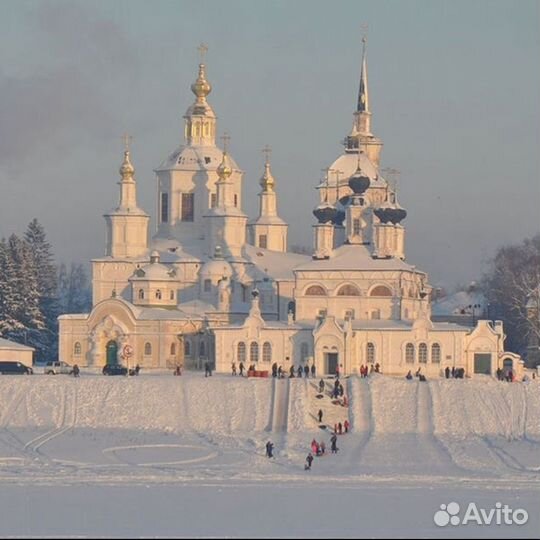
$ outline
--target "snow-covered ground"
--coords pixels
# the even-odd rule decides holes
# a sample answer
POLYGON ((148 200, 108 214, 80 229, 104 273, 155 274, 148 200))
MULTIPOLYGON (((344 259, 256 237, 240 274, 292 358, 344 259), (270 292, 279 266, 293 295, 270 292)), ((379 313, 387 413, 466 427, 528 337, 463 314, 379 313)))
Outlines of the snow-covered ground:
POLYGON ((363 379, 352 377, 344 381, 349 407, 330 399, 333 380, 327 380, 324 393, 319 395, 318 380, 245 379, 220 376, 155 374, 143 373, 138 377, 106 377, 84 373, 79 379, 63 376, 0 377, 0 536, 317 536, 432 536, 539 537, 540 531, 540 386, 538 382, 506 384, 485 377, 472 380, 438 380, 422 383, 380 376, 363 379), (497 502, 529 511, 529 523, 522 526, 477 526, 437 528, 433 520, 434 513, 450 502, 494 508, 497 502), (324 440, 328 448, 331 428, 347 419, 352 425, 351 433, 338 437, 339 454, 316 458, 311 471, 303 470, 311 439, 324 440), (276 458, 269 461, 264 455, 264 444, 270 439, 276 444, 276 458), (320 426, 316 416, 321 408, 324 420, 320 426))

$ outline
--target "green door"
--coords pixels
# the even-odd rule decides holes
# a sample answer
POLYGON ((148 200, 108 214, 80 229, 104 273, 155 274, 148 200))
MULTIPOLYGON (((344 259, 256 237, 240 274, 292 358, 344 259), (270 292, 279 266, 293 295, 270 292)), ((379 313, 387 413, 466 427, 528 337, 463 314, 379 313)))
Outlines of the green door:
POLYGON ((338 353, 328 353, 326 354, 327 358, 327 374, 334 375, 336 374, 336 372, 338 365, 338 353))
POLYGON ((491 375, 491 354, 483 353, 476 353, 474 356, 474 374, 482 374, 491 375))
POLYGON ((107 343, 106 350, 106 365, 114 365, 118 364, 118 346, 116 342, 111 340, 107 343))

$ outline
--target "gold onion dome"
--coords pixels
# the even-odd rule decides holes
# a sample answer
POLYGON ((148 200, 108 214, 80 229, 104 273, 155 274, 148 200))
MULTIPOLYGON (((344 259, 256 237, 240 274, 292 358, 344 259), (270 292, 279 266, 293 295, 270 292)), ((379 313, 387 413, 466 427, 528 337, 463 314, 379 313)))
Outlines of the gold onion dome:
POLYGON ((224 150, 222 160, 220 164, 217 169, 217 173, 220 179, 224 180, 229 178, 233 172, 228 155, 224 150))
POLYGON ((132 177, 135 171, 134 167, 130 161, 130 153, 127 149, 124 152, 124 159, 119 170, 120 174, 123 178, 127 178, 132 177))
POLYGON ((201 63, 199 66, 199 74, 197 80, 191 85, 191 89, 193 93, 194 93, 198 100, 204 100, 209 93, 211 92, 212 88, 210 84, 206 79, 205 64, 201 63))
POLYGON ((259 184, 260 184, 264 191, 273 191, 275 184, 275 180, 271 172, 270 167, 270 163, 266 161, 265 166, 265 170, 263 175, 260 180, 259 184))

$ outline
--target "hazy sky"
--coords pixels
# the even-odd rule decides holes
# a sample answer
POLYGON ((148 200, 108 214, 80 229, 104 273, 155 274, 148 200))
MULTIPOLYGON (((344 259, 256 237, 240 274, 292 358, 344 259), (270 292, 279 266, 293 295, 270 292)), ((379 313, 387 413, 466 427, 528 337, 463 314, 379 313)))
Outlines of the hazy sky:
POLYGON ((272 1, 139 1, 33 2, 0 0, 0 236, 22 231, 34 216, 43 223, 60 261, 86 261, 105 252, 105 224, 102 215, 118 202, 118 169, 122 156, 121 134, 127 131, 134 136, 132 148, 140 205, 155 215, 156 182, 152 171, 183 139, 183 114, 194 99, 189 87, 197 75, 197 44, 208 43, 208 77, 214 88, 209 100, 219 118, 218 130, 231 133, 231 153, 246 173, 244 180, 245 209, 254 216, 265 144, 271 145, 281 215, 290 223, 290 243, 311 245, 315 189, 322 172, 341 152, 340 140, 349 132, 357 94, 361 48, 361 24, 369 25, 368 64, 373 132, 384 140, 382 166, 400 169, 400 203, 407 208, 407 260, 430 273, 432 283, 451 286, 478 278, 498 246, 540 232, 540 105, 539 2, 535 1, 272 1))

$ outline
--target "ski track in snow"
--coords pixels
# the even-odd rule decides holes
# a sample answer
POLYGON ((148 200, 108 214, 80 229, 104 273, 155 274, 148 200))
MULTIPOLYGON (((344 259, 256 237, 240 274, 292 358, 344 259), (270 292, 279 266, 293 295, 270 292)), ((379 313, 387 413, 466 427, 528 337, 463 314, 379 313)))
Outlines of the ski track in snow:
POLYGON ((99 378, 101 377, 0 379, 0 479, 26 481, 57 477, 82 481, 136 481, 149 476, 157 481, 192 481, 203 478, 255 479, 304 478, 303 463, 311 439, 325 440, 336 422, 349 418, 352 433, 339 438, 340 455, 318 459, 309 477, 314 481, 330 477, 344 481, 361 478, 460 479, 515 479, 525 482, 540 480, 540 465, 536 452, 540 447, 540 384, 504 384, 493 381, 453 381, 437 380, 424 383, 378 376, 362 379, 352 376, 347 381, 349 409, 333 403, 329 396, 334 380, 326 380, 325 397, 318 398, 318 379, 251 380, 216 376, 207 379, 194 375, 176 377, 99 378), (276 446, 276 460, 264 459, 264 444, 270 435, 276 446), (319 407, 324 411, 323 424, 331 426, 322 430, 315 418, 319 407))

